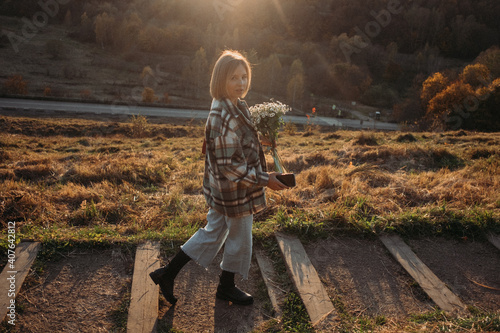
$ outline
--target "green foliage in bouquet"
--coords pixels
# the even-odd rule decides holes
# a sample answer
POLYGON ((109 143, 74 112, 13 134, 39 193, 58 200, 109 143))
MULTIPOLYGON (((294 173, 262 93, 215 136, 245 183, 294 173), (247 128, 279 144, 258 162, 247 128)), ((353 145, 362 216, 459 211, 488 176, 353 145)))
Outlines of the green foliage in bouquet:
POLYGON ((276 172, 285 173, 286 171, 276 149, 279 130, 284 123, 283 116, 285 114, 290 110, 290 107, 278 101, 277 102, 271 101, 272 102, 267 102, 250 107, 250 111, 253 124, 260 133, 271 142, 271 146, 270 151, 274 161, 276 172))

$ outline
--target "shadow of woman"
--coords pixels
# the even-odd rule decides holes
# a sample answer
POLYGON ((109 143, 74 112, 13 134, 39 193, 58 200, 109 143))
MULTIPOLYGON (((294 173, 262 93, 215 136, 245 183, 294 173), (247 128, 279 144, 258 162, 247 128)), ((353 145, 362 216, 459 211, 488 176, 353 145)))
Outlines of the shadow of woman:
POLYGON ((217 299, 215 300, 214 315, 214 333, 242 333, 251 332, 254 327, 254 311, 255 313, 254 305, 248 305, 244 306, 232 304, 231 302, 217 299))
POLYGON ((169 331, 174 328, 173 327, 173 323, 175 315, 175 308, 176 308, 175 304, 171 306, 163 316, 162 318, 159 318, 156 324, 156 331, 161 332, 165 331, 169 331))

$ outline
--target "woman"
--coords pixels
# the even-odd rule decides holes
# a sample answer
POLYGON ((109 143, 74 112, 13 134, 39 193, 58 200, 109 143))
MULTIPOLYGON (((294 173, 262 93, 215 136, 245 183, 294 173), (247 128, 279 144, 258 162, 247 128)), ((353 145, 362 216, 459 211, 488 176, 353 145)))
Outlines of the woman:
POLYGON ((274 190, 283 190, 289 188, 276 178, 277 173, 265 173, 265 160, 257 132, 251 122, 248 107, 244 101, 240 99, 245 97, 250 87, 251 79, 251 69, 248 60, 238 52, 226 50, 221 54, 213 69, 210 85, 210 92, 213 99, 205 130, 206 157, 203 190, 209 209, 206 226, 198 230, 184 245, 168 265, 149 274, 155 283, 160 285, 163 295, 173 305, 177 300, 173 293, 174 281, 181 268, 192 259, 206 269, 225 244, 221 266, 222 271, 216 295, 217 298, 242 305, 253 305, 253 297, 235 286, 234 279, 236 272, 247 280, 252 254, 252 231, 253 215, 264 209, 266 204, 264 186, 274 190))

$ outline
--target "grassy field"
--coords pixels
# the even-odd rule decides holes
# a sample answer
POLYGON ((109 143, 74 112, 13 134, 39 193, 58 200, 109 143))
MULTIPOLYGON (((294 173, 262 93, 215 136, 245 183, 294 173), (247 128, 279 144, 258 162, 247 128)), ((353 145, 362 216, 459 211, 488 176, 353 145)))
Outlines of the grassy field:
MULTIPOLYGON (((37 118, 2 116, 0 122, 0 218, 3 225, 0 241, 1 252, 5 252, 7 247, 6 221, 16 221, 18 239, 32 239, 43 242, 42 260, 56 251, 75 246, 96 247, 118 244, 131 247, 145 239, 161 240, 167 250, 186 240, 201 226, 205 225, 206 206, 201 191, 204 163, 201 147, 203 139, 203 124, 199 122, 186 122, 138 117, 124 121, 54 118, 37 118)), ((254 239, 265 246, 271 242, 273 232, 279 230, 298 235, 305 243, 333 235, 368 237, 384 232, 395 232, 411 239, 434 234, 457 239, 482 239, 489 232, 500 233, 500 134, 463 132, 425 133, 331 131, 312 125, 299 128, 287 123, 279 139, 280 153, 289 170, 296 174, 297 187, 281 193, 267 192, 269 207, 255 218, 254 239)), ((296 318, 302 311, 292 298, 287 304, 294 309, 284 320, 297 329, 308 326, 307 319, 296 318)), ((420 322, 439 326, 442 322, 442 312, 436 312, 420 322)), ((485 318, 482 313, 462 325, 478 324, 485 318)), ((268 166, 273 166, 269 157, 268 166)))
MULTIPOLYGON (((195 123, 178 125, 154 124, 145 119, 138 119, 128 122, 104 122, 81 119, 40 119, 1 117, 0 124, 3 135, 0 139, 0 215, 2 221, 15 221, 19 228, 18 236, 42 241, 59 240, 107 242, 135 242, 144 238, 185 240, 204 222, 206 210, 201 190, 204 158, 201 152, 203 126, 195 123)), ((488 231, 499 231, 500 197, 500 134, 465 133, 397 133, 338 131, 330 133, 312 125, 300 130, 287 124, 279 140, 281 154, 288 168, 297 175, 297 187, 282 193, 268 192, 269 208, 257 217, 255 232, 256 238, 266 238, 278 229, 296 233, 305 238, 326 236, 331 233, 361 233, 366 234, 394 231, 404 235, 443 234, 455 237, 479 237, 488 231)))

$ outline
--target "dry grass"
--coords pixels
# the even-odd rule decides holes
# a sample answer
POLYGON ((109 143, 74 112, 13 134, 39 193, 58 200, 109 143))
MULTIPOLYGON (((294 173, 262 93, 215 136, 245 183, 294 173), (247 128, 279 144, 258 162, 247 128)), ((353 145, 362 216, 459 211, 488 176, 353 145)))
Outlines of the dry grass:
MULTIPOLYGON (((33 238, 47 238, 47 229, 57 227, 59 231, 54 237, 77 237, 79 228, 94 228, 98 226, 110 231, 109 238, 126 239, 151 235, 169 235, 175 239, 184 239, 204 221, 206 209, 202 193, 203 157, 201 150, 203 127, 195 125, 176 125, 148 124, 148 130, 141 133, 142 138, 133 137, 130 122, 102 122, 86 120, 64 120, 3 117, 0 122, 4 134, 0 140, 0 215, 2 221, 16 221, 23 235, 33 238)), ((480 231, 499 228, 500 202, 500 135, 476 133, 412 134, 413 140, 401 140, 402 133, 365 133, 345 131, 324 134, 317 130, 305 136, 298 132, 283 133, 280 139, 280 153, 289 170, 296 173, 298 187, 283 193, 268 192, 270 208, 257 219, 275 221, 270 228, 255 228, 258 235, 280 228, 287 228, 298 219, 310 230, 322 232, 340 228, 367 232, 397 229, 406 232, 418 225, 421 231, 427 229, 422 227, 457 219, 466 224, 478 224, 480 231), (281 211, 282 221, 275 216, 281 211)))
POLYGON ((400 133, 367 133, 338 131, 335 135, 321 134, 306 137, 298 136, 283 136, 281 143, 281 153, 290 170, 296 173, 298 186, 284 195, 271 193, 270 197, 281 207, 285 207, 290 216, 296 214, 298 209, 307 211, 312 222, 321 221, 336 227, 350 227, 356 223, 362 230, 377 231, 398 228, 403 232, 408 231, 407 223, 417 220, 419 227, 418 232, 433 232, 433 225, 457 220, 465 225, 479 225, 478 232, 488 228, 498 229, 500 201, 500 158, 499 152, 500 135, 479 133, 415 134, 404 136, 400 133))
MULTIPOLYGON (((133 244, 145 239, 161 239, 166 248, 173 248, 173 242, 184 242, 205 222, 206 207, 202 193, 204 157, 201 153, 203 126, 190 124, 181 125, 151 124, 139 135, 131 131, 131 121, 118 122, 4 117, 0 119, 2 134, 0 141, 0 221, 16 221, 18 238, 31 238, 43 241, 46 254, 79 243, 92 248, 114 242, 133 244)), ((358 233, 368 234, 391 230, 414 236, 426 233, 443 233, 460 237, 481 235, 489 231, 500 231, 500 134, 462 133, 431 134, 412 133, 413 140, 401 133, 365 133, 346 131, 327 133, 315 129, 309 132, 293 131, 282 133, 279 143, 280 153, 289 170, 296 174, 297 186, 285 192, 268 192, 269 207, 255 219, 254 236, 264 242, 273 231, 280 229, 311 239, 331 234, 358 233)), ((346 330, 401 331, 453 331, 455 326, 465 333, 478 328, 498 327, 498 320, 487 314, 476 314, 470 318, 455 320, 445 318, 442 313, 438 312, 397 323, 384 317, 371 318, 357 317, 348 322, 346 330)), ((0 241, 3 252, 7 245, 4 226, 0 241)))

